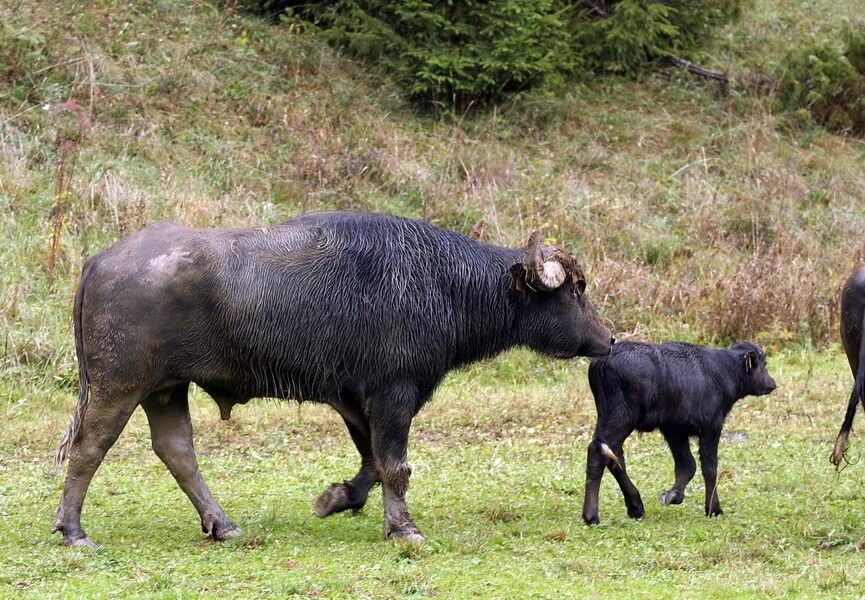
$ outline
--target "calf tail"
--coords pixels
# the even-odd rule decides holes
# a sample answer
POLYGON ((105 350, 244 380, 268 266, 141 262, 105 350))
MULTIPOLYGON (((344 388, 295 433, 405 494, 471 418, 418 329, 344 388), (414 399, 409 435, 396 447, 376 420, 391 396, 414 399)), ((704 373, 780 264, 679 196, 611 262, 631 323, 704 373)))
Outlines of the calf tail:
POLYGON ((835 443, 833 451, 830 460, 836 467, 840 466, 842 462, 849 463, 846 457, 846 453, 849 435, 855 415, 858 403, 862 403, 865 410, 865 342, 860 344, 860 348, 859 365, 855 377, 853 389, 851 393, 845 417, 835 443))
POLYGON ((595 399, 596 409, 598 418, 592 443, 598 448, 602 455, 609 459, 615 468, 620 468, 620 463, 617 456, 610 447, 604 438, 603 431, 607 418, 608 401, 605 395, 603 381, 604 361, 602 359, 594 362, 590 365, 588 376, 591 390, 595 399))
POLYGON ((75 295, 73 317, 79 380, 78 402, 69 427, 54 454, 51 475, 57 475, 67 457, 72 444, 78 435, 86 410, 89 398, 89 381, 85 361, 82 328, 82 308, 84 289, 89 265, 85 265, 81 280, 75 295))

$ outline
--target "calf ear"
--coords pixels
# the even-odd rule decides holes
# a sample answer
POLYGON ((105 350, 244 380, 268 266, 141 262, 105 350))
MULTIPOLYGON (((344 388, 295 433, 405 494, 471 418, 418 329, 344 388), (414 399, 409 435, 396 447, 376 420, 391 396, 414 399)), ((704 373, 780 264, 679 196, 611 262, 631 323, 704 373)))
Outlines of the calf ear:
POLYGON ((758 358, 756 352, 750 350, 745 353, 743 358, 746 372, 749 373, 753 370, 757 363, 758 358))

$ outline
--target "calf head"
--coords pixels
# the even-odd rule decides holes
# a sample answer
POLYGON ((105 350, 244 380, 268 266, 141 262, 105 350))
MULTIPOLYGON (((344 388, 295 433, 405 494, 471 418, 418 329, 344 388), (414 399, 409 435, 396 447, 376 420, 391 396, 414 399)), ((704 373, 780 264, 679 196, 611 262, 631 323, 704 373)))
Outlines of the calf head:
POLYGON ((600 322, 597 312, 585 295, 586 280, 577 260, 570 254, 555 246, 541 244, 541 229, 532 232, 522 261, 511 266, 512 287, 520 296, 521 306, 518 325, 524 343, 536 351, 560 358, 569 358, 575 356, 602 356, 609 353, 612 342, 611 331, 600 322))
POLYGON ((743 380, 743 395, 753 395, 757 396, 769 394, 777 387, 776 382, 767 372, 765 355, 758 345, 747 342, 741 342, 732 346, 731 350, 736 353, 744 373, 743 380))

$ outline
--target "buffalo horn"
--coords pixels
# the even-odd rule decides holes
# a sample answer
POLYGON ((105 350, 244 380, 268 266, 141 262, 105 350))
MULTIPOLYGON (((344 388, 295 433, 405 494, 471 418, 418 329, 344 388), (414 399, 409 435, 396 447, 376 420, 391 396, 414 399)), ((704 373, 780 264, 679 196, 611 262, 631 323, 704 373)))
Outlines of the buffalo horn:
POLYGON ((542 261, 541 252, 541 241, 542 229, 537 229, 531 234, 526 254, 526 261, 525 266, 530 278, 530 283, 543 291, 550 291, 558 288, 564 283, 566 276, 564 268, 558 261, 552 260, 542 261))

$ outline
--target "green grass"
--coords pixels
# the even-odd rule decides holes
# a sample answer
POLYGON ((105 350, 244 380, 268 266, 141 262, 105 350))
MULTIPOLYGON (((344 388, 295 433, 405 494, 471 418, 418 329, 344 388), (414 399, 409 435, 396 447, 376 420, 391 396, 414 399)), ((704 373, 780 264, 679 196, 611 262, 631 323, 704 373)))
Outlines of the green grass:
MULTIPOLYGON (((316 40, 202 0, 139 3, 22 1, 0 5, 0 518, 0 595, 31 597, 480 597, 850 597, 862 594, 865 467, 853 464, 837 476, 827 459, 849 392, 849 372, 837 343, 837 294, 844 277, 864 261, 865 145, 778 112, 773 100, 736 90, 729 96, 686 74, 661 70, 636 81, 610 77, 573 83, 562 96, 526 97, 452 123, 418 114, 376 70, 356 64, 316 40), (379 210, 420 218, 464 232, 485 215, 490 242, 520 246, 533 228, 544 225, 547 238, 575 251, 590 276, 589 295, 618 338, 677 339, 717 344, 747 338, 767 346, 779 389, 767 398, 744 400, 732 413, 721 449, 723 518, 703 518, 699 477, 682 506, 662 508, 655 498, 671 481, 672 462, 658 434, 636 436, 628 442, 629 467, 649 510, 642 522, 629 521, 612 477, 602 486, 600 527, 586 528, 580 520, 585 448, 595 421, 582 361, 557 364, 521 351, 453 375, 419 417, 412 433, 410 506, 430 541, 421 548, 401 548, 381 539, 380 493, 360 515, 315 519, 311 501, 330 483, 353 475, 357 460, 341 422, 325 408, 259 401, 237 408, 227 424, 202 392, 193 398, 198 447, 206 479, 247 538, 223 544, 204 543, 194 510, 150 449, 144 416, 137 413, 93 482, 83 522, 103 550, 62 549, 48 533, 63 481, 45 476, 50 454, 67 426, 77 384, 69 309, 83 259, 155 219, 169 219, 195 226, 253 226, 328 207, 379 210)), ((704 54, 707 67, 770 72, 791 44, 833 34, 845 18, 860 19, 860 2, 754 0, 753 9, 704 54)), ((865 454, 865 443, 854 434, 851 452, 865 454)))
MULTIPOLYGON (((601 526, 586 527, 581 520, 585 451, 593 429, 594 410, 584 377, 585 362, 534 361, 526 373, 527 352, 517 352, 451 376, 414 425, 409 456, 414 468, 409 503, 429 542, 414 548, 382 540, 381 495, 376 489, 362 514, 314 518, 311 500, 331 482, 354 474, 357 455, 336 414, 324 407, 259 401, 236 409, 231 422, 220 422, 215 405, 199 391, 193 401, 197 446, 204 475, 230 516, 245 530, 244 538, 224 543, 204 542, 194 509, 150 449, 144 413, 138 412, 94 479, 82 523, 103 549, 65 549, 48 532, 63 480, 46 476, 50 453, 67 423, 67 414, 32 399, 4 409, 0 509, 5 525, 0 548, 0 595, 47 598, 151 597, 156 598, 272 597, 377 598, 585 598, 589 597, 730 598, 734 597, 811 598, 855 597, 865 583, 865 513, 865 472, 859 463, 836 475, 828 460, 833 435, 841 416, 849 378, 837 347, 824 354, 802 351, 770 356, 770 369, 781 386, 772 396, 741 400, 729 418, 721 445, 719 494, 726 514, 711 520, 702 514, 703 485, 697 475, 682 506, 661 507, 656 496, 672 482, 672 461, 659 433, 635 435, 625 444, 631 476, 643 494, 648 513, 640 522, 629 519, 614 480, 608 474, 601 489, 601 526)), ((865 452, 865 440, 853 435, 852 454, 865 452)))

